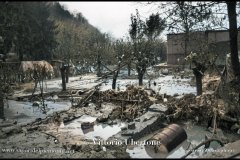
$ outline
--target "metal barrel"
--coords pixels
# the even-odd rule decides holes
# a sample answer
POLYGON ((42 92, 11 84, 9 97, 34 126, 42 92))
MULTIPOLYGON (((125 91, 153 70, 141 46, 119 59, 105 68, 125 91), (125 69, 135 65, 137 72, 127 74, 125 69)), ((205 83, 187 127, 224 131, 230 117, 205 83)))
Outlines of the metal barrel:
POLYGON ((160 145, 153 146, 147 145, 145 145, 145 149, 146 151, 150 156, 154 154, 167 154, 174 150, 177 147, 183 142, 187 139, 187 135, 184 129, 178 125, 176 124, 171 124, 163 129, 162 131, 156 134, 151 138, 147 140, 148 142, 152 141, 150 142, 158 141, 160 145))

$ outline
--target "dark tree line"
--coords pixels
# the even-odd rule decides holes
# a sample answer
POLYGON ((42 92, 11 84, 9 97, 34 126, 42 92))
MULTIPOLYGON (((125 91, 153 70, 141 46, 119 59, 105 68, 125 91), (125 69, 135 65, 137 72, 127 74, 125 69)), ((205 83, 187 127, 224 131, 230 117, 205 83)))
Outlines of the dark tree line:
POLYGON ((6 54, 11 51, 17 53, 19 61, 26 60, 40 60, 42 59, 47 60, 51 59, 53 51, 57 44, 54 38, 56 26, 53 21, 49 19, 50 14, 49 9, 47 3, 43 2, 1 2, 0 9, 0 35, 3 40, 3 46, 1 49, 2 54, 6 54))
POLYGON ((95 27, 88 23, 88 21, 80 12, 75 14, 71 13, 58 3, 52 3, 50 11, 51 13, 51 19, 53 19, 57 25, 57 29, 58 33, 55 37, 58 43, 58 45, 54 52, 53 59, 61 59, 67 62, 71 59, 74 64, 78 64, 83 67, 96 66, 98 57, 100 56, 102 61, 106 64, 113 62, 113 57, 111 49, 111 38, 107 33, 102 33, 95 27))
POLYGON ((10 52, 17 53, 17 60, 21 61, 24 60, 45 60, 49 61, 53 59, 59 59, 67 62, 71 59, 75 63, 79 62, 82 65, 94 65, 98 52, 101 52, 102 59, 107 62, 111 62, 113 57, 110 52, 109 45, 111 42, 111 38, 107 35, 102 33, 95 27, 88 23, 88 21, 80 12, 75 14, 71 13, 57 2, 1 2, 0 5, 0 53, 5 55, 10 52), (100 50, 96 43, 101 44, 103 46, 100 50))

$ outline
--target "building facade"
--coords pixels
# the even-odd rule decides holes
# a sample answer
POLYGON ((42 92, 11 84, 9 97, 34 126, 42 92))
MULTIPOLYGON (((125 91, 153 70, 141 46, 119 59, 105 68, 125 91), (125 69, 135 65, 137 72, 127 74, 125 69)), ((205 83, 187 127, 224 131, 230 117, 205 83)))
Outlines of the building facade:
MULTIPOLYGON (((212 30, 208 31, 200 31, 189 33, 188 37, 185 36, 185 33, 173 34, 168 34, 167 37, 167 64, 172 65, 179 65, 184 63, 184 59, 189 53, 194 52, 198 53, 199 52, 210 53, 217 56, 216 64, 219 65, 224 65, 225 61, 226 54, 231 52, 230 51, 229 38, 229 34, 228 30, 212 30)), ((240 32, 238 35, 238 42, 240 39, 240 32)), ((239 47, 239 42, 238 45, 239 47)))

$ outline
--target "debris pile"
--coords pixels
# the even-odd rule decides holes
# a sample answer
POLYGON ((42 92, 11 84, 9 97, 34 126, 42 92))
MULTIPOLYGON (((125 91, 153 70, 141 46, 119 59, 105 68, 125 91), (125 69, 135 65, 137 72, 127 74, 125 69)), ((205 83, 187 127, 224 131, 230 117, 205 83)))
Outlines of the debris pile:
POLYGON ((196 96, 193 94, 187 94, 183 96, 183 97, 179 99, 175 98, 171 99, 167 102, 168 109, 167 114, 170 120, 175 120, 179 119, 186 120, 191 119, 196 121, 200 123, 203 122, 207 122, 205 121, 212 117, 214 112, 213 113, 214 108, 218 106, 217 100, 215 98, 213 93, 205 93, 200 96, 196 96))
POLYGON ((115 108, 109 116, 111 120, 117 119, 126 120, 132 120, 137 117, 138 117, 147 112, 148 108, 154 103, 149 99, 149 97, 148 93, 141 88, 132 86, 130 86, 125 90, 127 91, 123 91, 115 92, 114 90, 100 91, 94 93, 91 98, 93 102, 98 103, 100 107, 102 102, 110 102, 120 104, 121 107, 115 108))
POLYGON ((213 118, 215 114, 217 118, 215 122, 219 124, 217 125, 222 128, 234 130, 238 130, 239 128, 240 127, 235 125, 239 125, 239 121, 235 117, 230 114, 223 99, 219 99, 216 97, 214 92, 205 92, 200 96, 196 96, 193 94, 188 94, 184 95, 181 99, 175 98, 169 99, 167 103, 164 104, 168 107, 166 114, 166 116, 169 121, 184 120, 192 120, 200 124, 208 125, 213 125, 213 118))
POLYGON ((138 102, 140 103, 146 101, 150 101, 148 96, 147 92, 144 91, 144 89, 138 87, 134 87, 133 85, 127 87, 126 91, 119 91, 117 92, 113 90, 102 91, 96 92, 93 96, 94 98, 92 99, 100 99, 104 101, 117 101, 134 102, 138 102))
POLYGON ((218 86, 220 82, 220 76, 209 76, 209 75, 208 73, 205 77, 204 75, 203 82, 203 89, 204 91, 209 90, 215 91, 218 86))

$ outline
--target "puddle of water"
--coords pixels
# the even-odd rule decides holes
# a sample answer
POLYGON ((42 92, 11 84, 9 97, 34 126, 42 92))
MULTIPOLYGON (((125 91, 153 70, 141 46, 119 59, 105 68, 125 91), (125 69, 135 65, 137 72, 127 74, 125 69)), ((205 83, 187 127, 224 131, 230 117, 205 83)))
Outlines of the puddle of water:
POLYGON ((173 95, 177 93, 177 94, 182 95, 180 94, 192 93, 196 95, 196 87, 190 86, 189 81, 190 83, 190 79, 185 79, 187 78, 181 79, 173 79, 173 77, 172 75, 168 75, 170 76, 160 77, 154 80, 157 84, 156 86, 151 86, 152 89, 157 92, 159 91, 160 94, 164 94, 165 93, 169 95, 173 95), (159 90, 160 88, 160 92, 159 90))
POLYGON ((60 127, 59 131, 66 132, 70 132, 70 134, 77 135, 84 135, 85 138, 90 139, 95 139, 98 137, 102 138, 102 139, 106 140, 113 135, 117 134, 120 130, 121 132, 121 128, 125 126, 125 123, 121 123, 113 125, 101 124, 96 124, 91 128, 82 130, 81 125, 82 122, 93 122, 98 118, 85 115, 83 115, 83 116, 64 125, 65 126, 60 127))
MULTIPOLYGON (((87 74, 85 75, 81 75, 70 77, 69 78, 69 82, 67 86, 67 89, 77 89, 75 88, 82 89, 89 89, 92 87, 93 87, 99 83, 100 82, 95 82, 96 78, 97 80, 97 76, 93 74, 87 74)), ((62 82, 61 78, 57 78, 55 79, 44 81, 44 87, 43 89, 44 93, 49 92, 54 92, 52 91, 58 92, 62 90, 62 82)), ((23 91, 26 89, 23 89, 19 91, 15 91, 14 96, 14 97, 23 96, 29 96, 33 93, 27 93, 23 91)), ((39 85, 36 89, 35 94, 39 94, 40 92, 40 90, 39 85)))
MULTIPOLYGON (((121 91, 125 91, 127 87, 125 86, 130 85, 138 86, 138 80, 136 79, 121 79, 120 76, 117 80, 116 85, 117 83, 116 87, 117 89, 115 90, 118 90, 118 86, 120 90, 121 91)), ((104 91, 112 89, 112 79, 110 79, 105 82, 107 83, 103 83, 101 87, 100 86, 100 91, 104 91)), ((147 80, 143 80, 144 83, 147 83, 147 80)))
MULTIPOLYGON (((181 79, 176 79, 172 78, 175 76, 171 75, 167 75, 169 76, 161 77, 152 80, 151 84, 155 81, 158 84, 155 86, 152 84, 151 87, 155 92, 160 92, 158 93, 163 94, 165 93, 169 95, 179 94, 179 95, 183 94, 192 93, 196 95, 196 87, 191 86, 189 82, 190 82, 190 79, 185 79, 187 78, 181 79), (159 88, 161 88, 160 91, 159 90, 159 88)), ((121 92, 126 90, 126 85, 133 85, 137 86, 138 84, 138 80, 136 79, 124 79, 118 78, 117 83, 117 89, 119 86, 121 92)), ((100 88, 101 91, 106 91, 104 90, 112 89, 112 80, 110 79, 108 79, 105 84, 104 82, 100 88)), ((148 85, 148 80, 144 78, 143 83, 146 85, 148 85)))
POLYGON ((36 120, 38 118, 46 118, 47 115, 50 115, 58 111, 67 110, 71 107, 71 103, 69 102, 59 102, 45 101, 45 104, 47 104, 46 111, 48 112, 45 114, 43 114, 40 108, 36 107, 37 106, 32 106, 32 102, 25 102, 12 100, 8 100, 8 106, 5 106, 4 113, 4 114, 7 119, 16 120, 17 120, 18 123, 29 123, 36 120))
POLYGON ((104 139, 105 140, 106 140, 113 135, 117 134, 120 130, 121 132, 121 128, 125 126, 123 123, 119 123, 121 124, 112 125, 112 126, 105 124, 96 125, 94 126, 94 130, 92 132, 88 132, 88 133, 84 135, 89 138, 93 138, 97 136, 98 136, 104 139))

